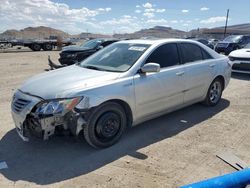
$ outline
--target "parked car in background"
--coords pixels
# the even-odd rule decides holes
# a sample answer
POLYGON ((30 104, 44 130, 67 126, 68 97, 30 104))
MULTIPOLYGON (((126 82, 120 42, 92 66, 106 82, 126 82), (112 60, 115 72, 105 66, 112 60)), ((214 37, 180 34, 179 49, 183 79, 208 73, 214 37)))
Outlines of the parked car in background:
POLYGON ((212 49, 214 49, 214 45, 211 44, 208 40, 200 38, 193 38, 192 40, 198 41, 199 42, 207 46, 212 49))
POLYGON ((230 53, 229 55, 229 59, 232 65, 232 70, 233 72, 246 73, 250 73, 250 43, 247 45, 242 49, 236 50, 230 53))
POLYGON ((77 47, 77 45, 64 47, 62 51, 59 55, 60 55, 59 62, 63 65, 71 65, 81 61, 85 59, 99 50, 113 43, 118 41, 118 39, 105 39, 99 38, 97 39, 93 39, 86 42, 77 47))
POLYGON ((232 35, 225 38, 225 39, 217 44, 215 48, 215 51, 219 53, 225 53, 223 54, 227 55, 233 51, 239 49, 244 48, 249 42, 250 44, 250 36, 246 35, 232 35))
POLYGON ((216 46, 219 41, 220 43, 220 40, 216 39, 209 39, 208 42, 215 47, 216 46))
POLYGON ((202 102, 210 107, 219 104, 223 90, 228 86, 231 74, 231 67, 228 62, 228 58, 219 54, 202 44, 193 40, 177 39, 162 39, 160 40, 130 40, 117 42, 101 50, 80 63, 38 75, 26 81, 15 93, 12 102, 12 114, 18 133, 22 139, 27 141, 30 136, 34 135, 46 140, 57 131, 66 130, 77 136, 82 132, 87 142, 92 146, 98 148, 108 147, 114 144, 120 139, 126 128, 136 125, 142 122, 198 102, 202 102))

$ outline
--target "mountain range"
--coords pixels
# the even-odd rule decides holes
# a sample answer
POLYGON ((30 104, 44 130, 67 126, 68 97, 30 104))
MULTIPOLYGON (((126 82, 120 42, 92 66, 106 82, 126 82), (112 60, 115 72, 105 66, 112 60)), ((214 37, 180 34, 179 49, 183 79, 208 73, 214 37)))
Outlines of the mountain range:
MULTIPOLYGON (((118 34, 110 35, 99 34, 89 33, 82 33, 75 35, 71 35, 61 30, 43 26, 37 27, 29 27, 19 30, 7 30, 0 34, 0 39, 39 39, 48 38, 51 36, 60 36, 64 38, 106 38, 110 37, 121 38, 136 38, 149 37, 166 38, 170 38, 199 37, 207 37, 222 38, 224 35, 224 27, 209 28, 200 28, 187 32, 171 28, 171 27, 160 26, 156 26, 152 28, 144 29, 137 31, 133 33, 118 34)), ((245 23, 247 24, 243 24, 228 26, 227 31, 228 34, 250 34, 250 23, 245 23)))

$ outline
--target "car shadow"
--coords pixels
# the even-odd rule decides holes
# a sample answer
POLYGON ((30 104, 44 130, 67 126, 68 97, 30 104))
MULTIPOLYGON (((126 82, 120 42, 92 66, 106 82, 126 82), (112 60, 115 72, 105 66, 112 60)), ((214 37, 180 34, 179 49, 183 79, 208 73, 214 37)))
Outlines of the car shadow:
POLYGON ((250 81, 250 74, 243 73, 239 73, 233 72, 231 76, 232 78, 242 80, 250 81))
POLYGON ((214 107, 206 107, 200 104, 196 104, 178 111, 160 117, 146 122, 133 128, 128 130, 120 141, 110 148, 99 150, 91 148, 86 142, 76 138, 67 136, 65 137, 54 137, 48 141, 42 141, 36 140, 32 142, 23 142, 18 136, 14 129, 6 133, 6 135, 0 140, 0 159, 6 161, 9 168, 0 171, 3 175, 3 176, 12 181, 16 181, 21 180, 35 183, 41 185, 47 185, 69 179, 89 173, 110 163, 124 156, 129 155, 140 160, 145 160, 148 156, 136 151, 140 149, 169 138, 208 119, 227 108, 230 104, 229 100, 222 99, 220 103, 214 107))

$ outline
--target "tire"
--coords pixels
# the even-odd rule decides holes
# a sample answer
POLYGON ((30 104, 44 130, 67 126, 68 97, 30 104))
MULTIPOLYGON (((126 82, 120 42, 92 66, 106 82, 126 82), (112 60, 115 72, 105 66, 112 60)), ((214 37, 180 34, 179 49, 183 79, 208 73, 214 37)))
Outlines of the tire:
POLYGON ((122 106, 117 103, 112 102, 108 102, 103 104, 98 107, 92 112, 86 125, 83 130, 84 135, 85 139, 88 143, 90 145, 95 148, 106 148, 111 146, 115 144, 121 137, 126 128, 127 122, 127 118, 124 110, 122 106))
POLYGON ((203 103, 208 106, 213 106, 217 105, 220 101, 222 94, 223 88, 223 84, 221 80, 222 79, 216 78, 211 84, 207 92, 206 98, 203 103))
POLYGON ((41 45, 39 44, 33 44, 31 49, 34 51, 40 51, 41 49, 41 45))
POLYGON ((51 51, 53 48, 52 44, 48 43, 45 43, 43 46, 43 50, 46 51, 51 51))

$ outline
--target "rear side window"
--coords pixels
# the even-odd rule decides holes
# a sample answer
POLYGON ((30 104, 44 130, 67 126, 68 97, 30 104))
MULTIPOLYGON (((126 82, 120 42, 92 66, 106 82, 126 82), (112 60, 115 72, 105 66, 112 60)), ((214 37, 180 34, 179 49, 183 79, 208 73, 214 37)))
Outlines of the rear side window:
POLYGON ((198 45, 193 44, 189 43, 181 43, 180 46, 182 57, 183 63, 187 63, 192 62, 203 60, 203 57, 201 49, 198 45))
POLYGON ((207 52, 203 49, 201 48, 203 59, 203 60, 212 59, 214 58, 207 52))
POLYGON ((146 63, 151 63, 149 62, 157 63, 159 64, 161 68, 168 67, 180 64, 179 57, 178 53, 177 44, 173 43, 168 43, 170 44, 165 44, 159 47, 150 55, 146 61, 146 63))

